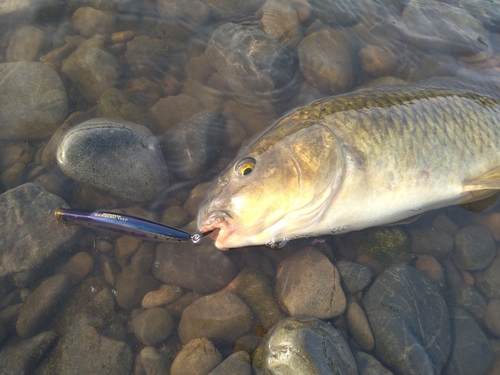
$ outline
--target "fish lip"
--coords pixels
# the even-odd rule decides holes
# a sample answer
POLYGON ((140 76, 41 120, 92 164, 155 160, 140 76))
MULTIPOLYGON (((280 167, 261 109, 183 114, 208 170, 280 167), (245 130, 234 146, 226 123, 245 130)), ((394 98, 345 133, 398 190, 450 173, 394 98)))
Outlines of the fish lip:
POLYGON ((225 241, 226 237, 234 231, 230 222, 231 216, 228 212, 224 211, 214 211, 204 220, 202 222, 200 226, 200 231, 203 233, 208 232, 212 232, 206 235, 211 238, 215 241, 217 247, 221 248, 221 241, 225 241))

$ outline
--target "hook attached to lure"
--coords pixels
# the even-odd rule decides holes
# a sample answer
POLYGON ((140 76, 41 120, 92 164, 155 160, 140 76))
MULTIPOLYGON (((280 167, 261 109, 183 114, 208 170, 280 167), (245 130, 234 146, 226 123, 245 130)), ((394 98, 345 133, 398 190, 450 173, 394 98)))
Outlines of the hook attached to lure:
POLYGON ((85 226, 108 231, 115 232, 135 237, 158 241, 176 241, 185 242, 190 241, 196 244, 200 242, 202 238, 209 234, 210 232, 201 233, 192 235, 182 230, 161 224, 127 215, 98 211, 89 211, 59 208, 55 210, 55 216, 59 222, 66 225, 85 226))

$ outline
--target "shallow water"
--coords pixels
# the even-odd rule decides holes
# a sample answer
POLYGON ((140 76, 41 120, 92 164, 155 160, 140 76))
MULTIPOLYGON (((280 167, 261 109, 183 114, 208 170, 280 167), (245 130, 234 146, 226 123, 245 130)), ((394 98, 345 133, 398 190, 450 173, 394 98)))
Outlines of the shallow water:
MULTIPOLYGON (((0 126, 0 193, 7 193, 23 184, 32 182, 64 200, 70 208, 123 212, 196 232, 196 211, 211 183, 243 146, 286 113, 320 98, 382 84, 406 84, 440 76, 452 76, 464 70, 498 73, 500 66, 500 3, 476 1, 412 2, 291 0, 235 2, 199 1, 71 1, 67 2, 35 1, 27 8, 6 0, 0 8, 0 64, 27 60, 43 63, 61 78, 68 108, 57 109, 50 119, 16 120, 30 116, 34 99, 10 98, 0 86, 0 99, 5 115, 0 126), (96 117, 116 118, 146 126, 162 148, 167 166, 159 163, 156 173, 168 175, 152 199, 138 197, 133 185, 129 196, 115 193, 146 178, 130 164, 143 162, 132 155, 106 156, 108 165, 116 162, 114 186, 81 177, 81 170, 65 174, 55 160, 58 139, 70 127, 96 117), (223 121, 208 123, 194 149, 205 156, 188 165, 184 156, 166 151, 175 148, 171 129, 205 109, 222 113, 223 121), (91 55, 98 79, 91 80, 82 66, 91 55), (74 54, 86 40, 92 40, 89 48, 79 57, 74 54), (239 40, 240 45, 227 45, 227 37, 239 40), (29 126, 44 123, 39 133, 29 126), (230 22, 235 24, 221 32, 221 26, 230 22), (130 176, 132 168, 139 176, 130 176), (79 63, 68 62, 73 56, 79 63)), ((182 307, 169 302, 163 304, 173 317, 168 337, 153 342, 139 335, 131 322, 139 315, 143 296, 163 284, 173 284, 187 300, 209 295, 225 287, 250 304, 238 281, 227 286, 238 272, 250 267, 262 273, 273 290, 278 263, 299 250, 314 245, 332 262, 347 260, 365 265, 377 276, 394 263, 416 265, 421 256, 416 249, 415 238, 431 228, 452 238, 459 229, 479 224, 489 229, 497 245, 500 240, 499 209, 494 198, 483 204, 471 204, 466 208, 452 207, 424 214, 412 224, 397 226, 397 236, 403 236, 401 253, 386 256, 384 248, 393 246, 394 233, 384 232, 364 231, 341 237, 330 236, 292 241, 278 252, 261 247, 232 250, 220 255, 207 238, 196 249, 191 245, 159 245, 106 232, 89 229, 77 231, 71 243, 39 263, 26 277, 12 278, 12 271, 4 270, 1 310, 20 306, 45 278, 68 271, 64 265, 76 254, 75 269, 88 269, 71 287, 67 296, 85 296, 85 289, 112 291, 118 302, 105 318, 122 328, 95 325, 97 334, 126 343, 131 348, 130 371, 136 374, 153 373, 138 355, 145 346, 154 346, 166 362, 173 362, 188 337, 197 337, 197 333, 178 333, 182 307), (139 273, 123 275, 135 266, 139 273), (172 275, 158 269, 169 266, 172 275), (124 301, 122 295, 134 295, 124 301)), ((499 340, 485 322, 486 306, 493 298, 476 286, 477 271, 457 270, 460 285, 468 285, 485 306, 475 310, 473 302, 460 300, 453 294, 448 254, 435 256, 448 271, 438 288, 447 296, 447 303, 468 310, 491 341, 499 340)), ((63 297, 32 333, 20 334, 26 339, 50 329, 65 338, 69 320, 96 302, 88 296, 88 306, 63 297)), ((250 327, 242 331, 262 338, 272 326, 253 310, 250 327)), ((48 373, 63 349, 50 347, 37 365, 37 374, 48 373)), ((353 347, 358 345, 349 333, 345 313, 324 319, 344 333, 353 347)), ((227 336, 212 340, 224 359, 231 354, 237 337, 227 336)), ((13 327, 17 316, 4 318, 4 348, 20 335, 13 327)), ((20 224, 7 219, 1 236, 15 232, 20 224)), ((45 95, 41 81, 19 83, 45 95)), ((44 228, 31 240, 43 248, 44 228)), ((17 205, 30 206, 19 194, 14 199, 17 205)), ((1 252, 8 254, 11 244, 4 240, 1 252)), ((73 373, 64 366, 52 373, 73 373)), ((30 222, 33 231, 44 227, 30 222)), ((81 168, 69 161, 69 169, 81 168)), ((56 220, 49 212, 46 221, 56 220)), ((365 290, 354 295, 360 300, 365 290)))

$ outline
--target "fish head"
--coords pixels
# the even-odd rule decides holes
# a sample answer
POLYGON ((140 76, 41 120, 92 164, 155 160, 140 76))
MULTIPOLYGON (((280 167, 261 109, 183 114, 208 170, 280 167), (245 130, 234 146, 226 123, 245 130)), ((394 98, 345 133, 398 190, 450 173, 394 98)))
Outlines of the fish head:
POLYGON ((286 135, 279 139, 258 141, 232 163, 218 178, 200 209, 198 217, 198 226, 202 232, 213 231, 210 235, 215 241, 215 245, 221 249, 264 244, 271 244, 306 235, 308 227, 317 220, 326 201, 330 199, 332 191, 341 179, 343 162, 341 152, 331 131, 323 126, 304 128, 286 135))

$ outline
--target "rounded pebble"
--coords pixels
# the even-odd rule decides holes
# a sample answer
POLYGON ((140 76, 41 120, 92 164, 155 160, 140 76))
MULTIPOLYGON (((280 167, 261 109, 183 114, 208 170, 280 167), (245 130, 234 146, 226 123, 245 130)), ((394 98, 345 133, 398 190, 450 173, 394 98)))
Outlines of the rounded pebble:
POLYGON ((73 14, 72 21, 75 28, 83 37, 88 38, 96 34, 111 34, 115 27, 115 18, 113 14, 89 7, 79 7, 73 14))
POLYGON ((367 267, 357 263, 345 261, 339 261, 335 263, 340 273, 342 281, 345 285, 348 293, 355 294, 365 289, 371 283, 374 278, 373 272, 367 267))
POLYGON ((455 237, 455 242, 456 248, 452 258, 456 266, 461 269, 464 270, 476 271, 484 269, 490 265, 496 254, 496 248, 494 240, 490 232, 485 228, 481 226, 469 226, 458 231, 455 237))
POLYGON ((492 333, 498 337, 500 337, 500 299, 496 299, 490 301, 487 306, 485 313, 485 323, 487 327, 492 333))
POLYGON ((158 283, 156 279, 148 274, 144 274, 137 266, 128 266, 116 277, 115 286, 115 297, 118 304, 123 310, 131 310, 140 306, 142 300, 146 293, 156 288, 158 283))
POLYGON ((250 363, 250 356, 247 352, 243 351, 239 351, 234 353, 227 358, 220 364, 214 369, 210 371, 208 375, 252 375, 252 369, 250 363))
POLYGON ((183 296, 183 291, 180 287, 172 285, 163 285, 157 290, 151 291, 146 294, 142 300, 141 304, 143 308, 151 308, 163 306, 176 301, 183 296))
POLYGON ((137 339, 146 345, 155 345, 167 339, 173 330, 173 319, 171 314, 166 310, 162 308, 151 308, 153 309, 148 309, 142 312, 134 318, 132 322, 134 333, 137 339))
POLYGON ((411 251, 418 254, 428 254, 438 258, 447 256, 453 249, 454 243, 454 239, 452 235, 444 231, 433 229, 435 228, 414 228, 410 230, 411 244, 411 251))
POLYGON ((80 281, 84 279, 89 273, 93 266, 93 261, 92 257, 89 253, 82 251, 74 255, 63 267, 60 272, 66 274, 71 277, 75 281, 80 281))
POLYGON ((436 258, 430 255, 424 254, 419 256, 415 264, 415 267, 432 281, 440 288, 444 288, 446 284, 444 271, 443 267, 436 258))
POLYGON ((160 353, 156 348, 151 346, 147 346, 140 351, 138 358, 144 368, 147 375, 157 375, 168 374, 170 369, 170 363, 168 359, 164 353, 160 353))
POLYGON ((172 364, 170 371, 170 375, 205 375, 217 366, 222 361, 222 357, 220 353, 208 339, 203 337, 204 338, 196 338, 188 342, 176 357, 172 364))
POLYGON ((346 314, 347 323, 349 328, 349 331, 358 345, 364 350, 369 352, 373 350, 375 344, 373 335, 367 318, 363 310, 357 301, 355 297, 351 296, 348 299, 346 314))

